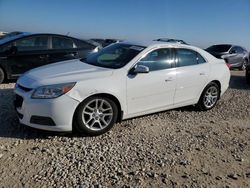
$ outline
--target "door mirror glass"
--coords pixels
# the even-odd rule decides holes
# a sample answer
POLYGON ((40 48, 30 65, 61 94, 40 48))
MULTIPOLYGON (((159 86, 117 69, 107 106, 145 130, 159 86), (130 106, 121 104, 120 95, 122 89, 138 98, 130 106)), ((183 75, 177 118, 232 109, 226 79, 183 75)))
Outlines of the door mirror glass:
POLYGON ((137 65, 134 69, 134 71, 133 72, 137 74, 140 73, 149 73, 149 68, 147 66, 141 65, 137 65))

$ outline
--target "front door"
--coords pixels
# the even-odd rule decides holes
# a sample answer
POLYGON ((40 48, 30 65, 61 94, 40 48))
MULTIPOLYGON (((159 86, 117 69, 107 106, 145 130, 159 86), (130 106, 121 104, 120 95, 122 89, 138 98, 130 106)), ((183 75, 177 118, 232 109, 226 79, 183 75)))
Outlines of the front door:
POLYGON ((176 70, 173 66, 173 61, 172 50, 168 48, 161 48, 151 52, 145 57, 138 62, 137 65, 143 65, 149 68, 149 73, 144 73, 133 75, 129 74, 127 77, 127 94, 128 114, 132 114, 141 113, 148 111, 152 111, 156 110, 160 108, 164 108, 173 105, 173 101, 175 92, 176 78, 176 70))

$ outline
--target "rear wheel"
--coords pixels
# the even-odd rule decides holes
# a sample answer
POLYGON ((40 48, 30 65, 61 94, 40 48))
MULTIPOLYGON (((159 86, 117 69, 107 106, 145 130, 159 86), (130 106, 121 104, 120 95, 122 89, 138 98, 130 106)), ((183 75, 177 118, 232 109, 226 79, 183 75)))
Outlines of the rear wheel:
POLYGON ((3 82, 5 78, 4 75, 5 77, 4 72, 0 67, 0 84, 3 83, 3 82))
POLYGON ((244 59, 246 60, 243 60, 243 64, 242 65, 241 70, 245 70, 248 63, 248 60, 244 59))
POLYGON ((246 80, 247 84, 250 84, 250 73, 249 72, 250 70, 246 70, 246 80))
POLYGON ((81 133, 93 136, 99 135, 104 133, 110 130, 114 125, 117 119, 118 115, 118 109, 116 105, 113 101, 108 98, 99 96, 95 96, 97 97, 91 97, 86 100, 81 104, 80 105, 76 112, 75 122, 74 125, 76 129, 79 133, 81 133))
POLYGON ((203 111, 209 110, 213 108, 216 104, 218 100, 220 95, 220 91, 219 87, 216 83, 212 82, 213 83, 208 84, 202 93, 202 94, 197 105, 198 109, 202 110, 203 111))

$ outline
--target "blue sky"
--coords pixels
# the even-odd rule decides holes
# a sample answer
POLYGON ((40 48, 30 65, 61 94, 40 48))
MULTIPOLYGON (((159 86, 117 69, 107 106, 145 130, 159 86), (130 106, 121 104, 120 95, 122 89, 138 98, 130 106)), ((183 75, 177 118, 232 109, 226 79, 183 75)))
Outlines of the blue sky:
POLYGON ((250 0, 211 0, 207 1, 195 0, 81 0, 75 0, 73 1, 67 0, 0 0, 0 31, 13 31, 44 32, 67 34, 69 31, 71 36, 83 38, 97 37, 112 38, 118 38, 130 40, 149 40, 162 37, 175 38, 180 38, 194 45, 204 48, 216 43, 232 43, 241 45, 250 50, 250 0))

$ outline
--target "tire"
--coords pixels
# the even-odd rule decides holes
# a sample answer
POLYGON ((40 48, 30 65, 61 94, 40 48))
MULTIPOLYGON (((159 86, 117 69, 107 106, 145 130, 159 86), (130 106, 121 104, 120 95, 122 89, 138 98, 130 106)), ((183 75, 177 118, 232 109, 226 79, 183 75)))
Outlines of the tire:
POLYGON ((199 110, 204 111, 212 109, 217 103, 218 99, 219 101, 220 93, 220 89, 218 85, 216 83, 212 82, 208 84, 203 91, 199 100, 196 106, 199 110))
POLYGON ((95 97, 90 97, 81 103, 79 107, 78 107, 76 111, 74 123, 74 127, 78 133, 93 136, 95 136, 103 134, 110 130, 113 127, 117 120, 118 116, 118 110, 117 106, 114 101, 113 101, 106 97, 98 96, 93 96, 95 97))
POLYGON ((250 70, 246 70, 246 83, 249 84, 250 84, 250 73, 247 72, 250 70))
POLYGON ((3 70, 0 68, 0 84, 3 83, 4 79, 5 79, 5 75, 3 70))
POLYGON ((244 59, 243 62, 241 69, 241 70, 245 70, 248 63, 248 60, 244 59))

